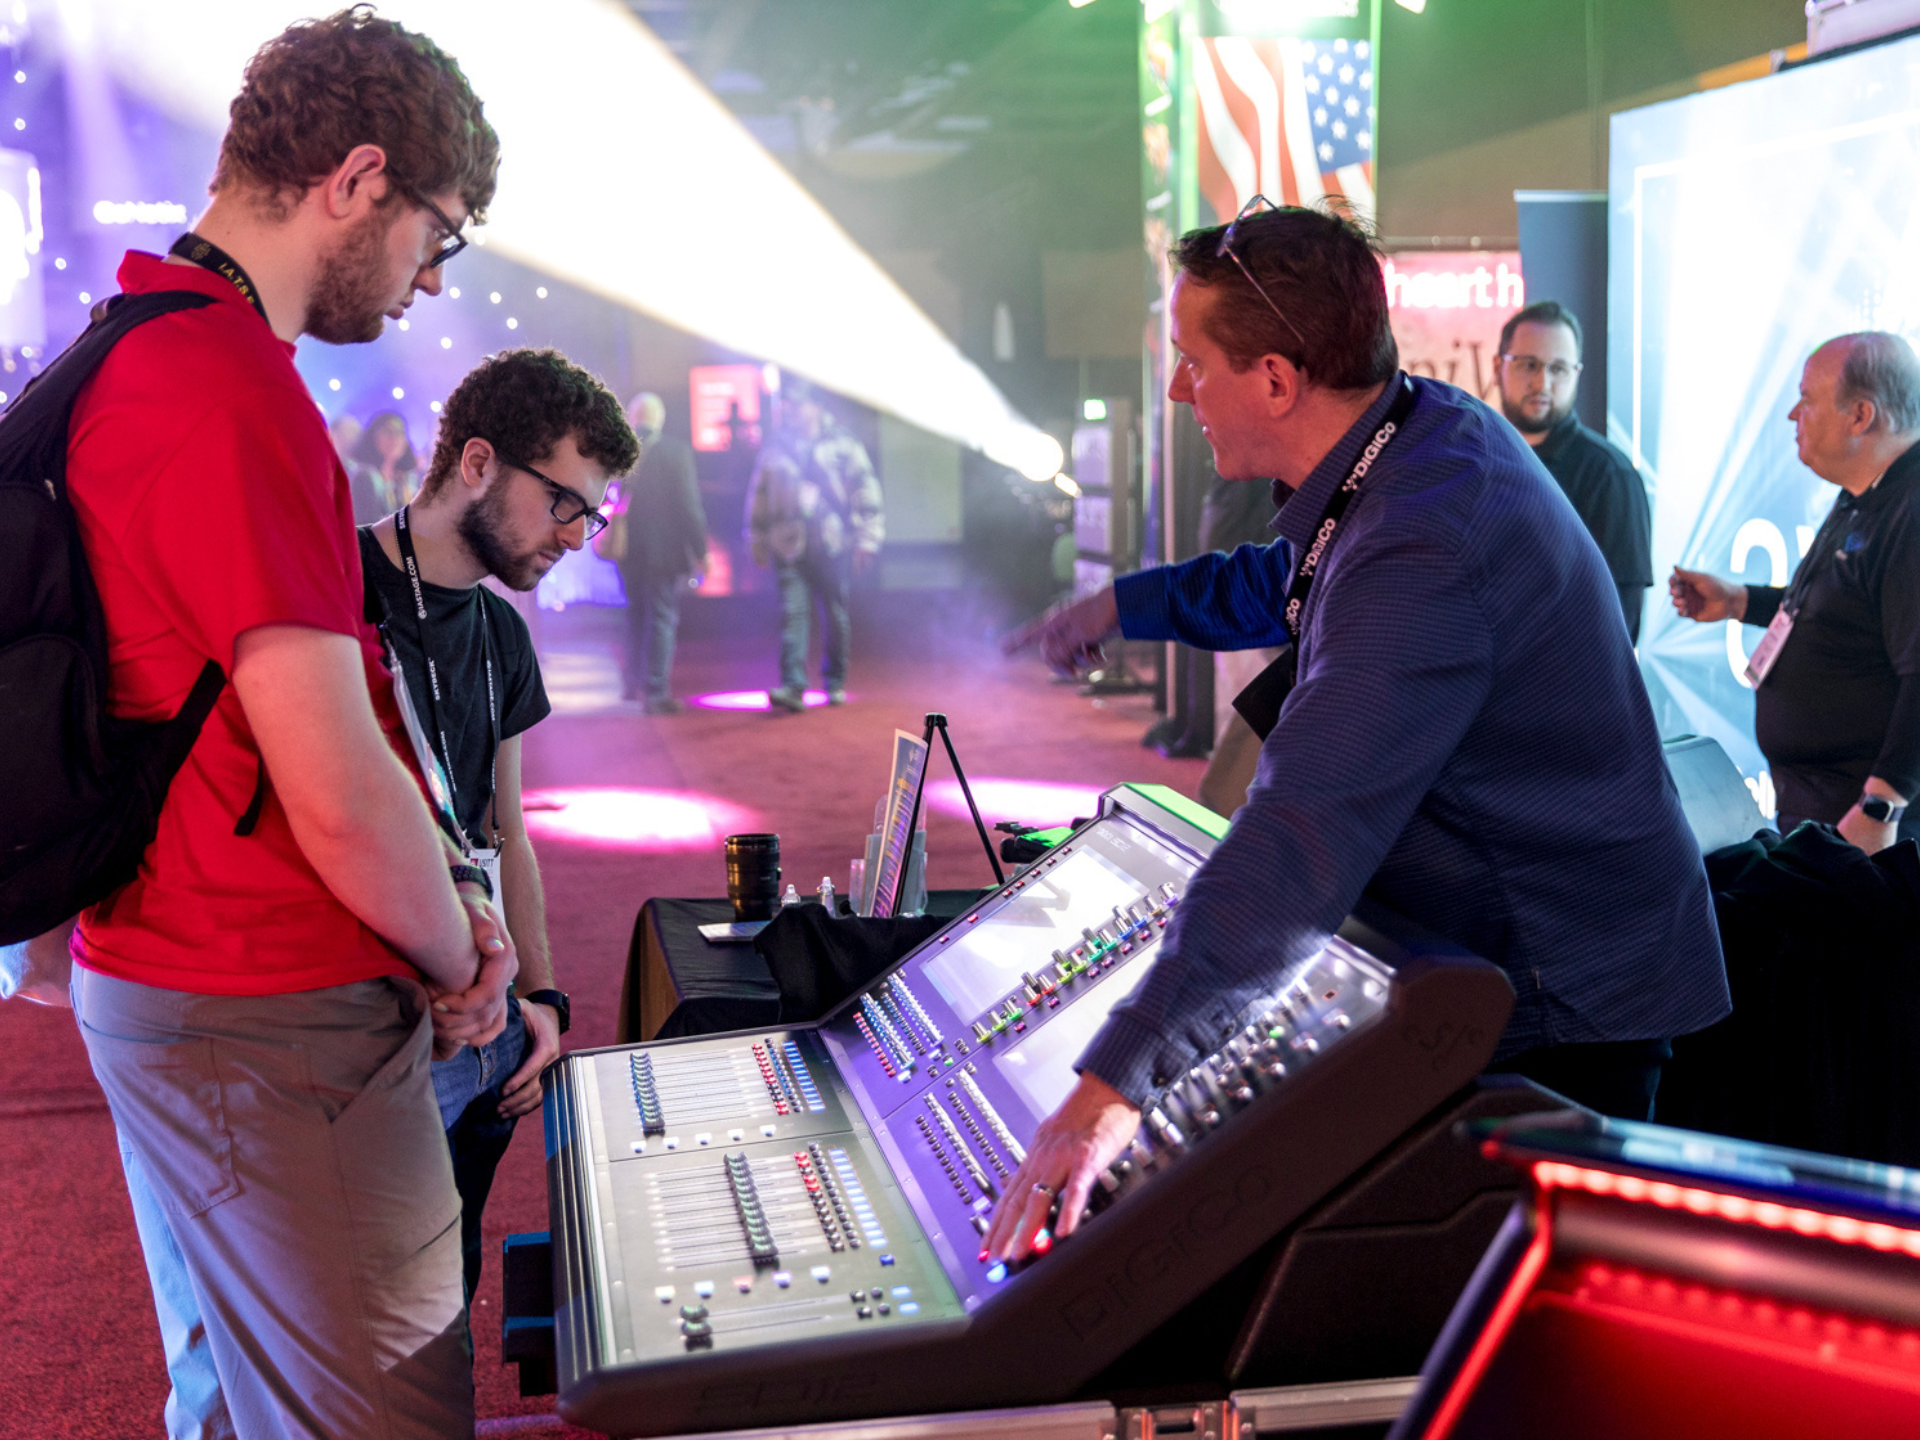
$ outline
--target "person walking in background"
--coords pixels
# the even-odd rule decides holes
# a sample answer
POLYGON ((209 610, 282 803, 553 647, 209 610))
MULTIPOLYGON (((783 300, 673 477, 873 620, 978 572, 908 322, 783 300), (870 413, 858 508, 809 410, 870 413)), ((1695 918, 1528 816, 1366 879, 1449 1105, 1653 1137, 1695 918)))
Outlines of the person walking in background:
POLYGON ((379 515, 387 514, 410 502, 418 492, 420 481, 419 460, 411 443, 405 418, 395 410, 377 413, 368 423, 354 453, 355 460, 372 471, 384 498, 379 515))
POLYGON ((359 421, 352 414, 343 413, 330 424, 329 432, 336 454, 348 476, 355 525, 371 524, 391 512, 386 503, 384 486, 373 469, 353 458, 365 433, 359 421))
POLYGON ((1583 340, 1578 316, 1557 302, 1549 300, 1529 305, 1509 318, 1502 330, 1496 368, 1503 411, 1563 491, 1600 550, 1619 595, 1630 640, 1637 644, 1646 593, 1652 583, 1650 510, 1645 485, 1625 454, 1579 421, 1573 412, 1579 381, 1583 340))
POLYGON ((851 631, 848 595, 852 575, 863 573, 877 556, 884 538, 882 492, 865 447, 828 414, 807 382, 790 378, 779 402, 777 426, 756 461, 747 492, 747 535, 755 563, 775 568, 783 611, 779 684, 768 696, 778 709, 798 713, 804 706, 805 663, 814 606, 821 608, 825 622, 823 673, 830 705, 845 703, 851 631))
POLYGON ((1920 793, 1920 450, 1920 363, 1905 339, 1882 331, 1837 337, 1817 348, 1805 364, 1797 401, 1791 410, 1800 462, 1840 492, 1787 587, 1752 586, 1675 566, 1668 585, 1677 613, 1702 623, 1736 620, 1767 628, 1746 669, 1755 692, 1755 731, 1778 797, 1778 826, 1784 835, 1806 819, 1835 825, 1845 839, 1870 854, 1920 832, 1909 803, 1920 793))
POLYGON ((620 564, 627 598, 626 642, 623 654, 623 699, 643 698, 649 716, 678 713, 684 706, 672 695, 671 674, 682 600, 690 578, 705 574, 708 526, 699 490, 692 449, 686 442, 664 435, 665 405, 659 395, 644 391, 632 398, 626 414, 642 446, 639 468, 623 487, 628 493, 600 554, 620 564))

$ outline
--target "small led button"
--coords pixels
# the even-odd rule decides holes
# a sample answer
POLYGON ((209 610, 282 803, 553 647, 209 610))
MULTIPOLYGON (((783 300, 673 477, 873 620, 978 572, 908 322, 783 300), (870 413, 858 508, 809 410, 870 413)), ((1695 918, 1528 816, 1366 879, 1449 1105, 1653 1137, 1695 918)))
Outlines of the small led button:
POLYGON ((920 1308, 917 1302, 909 1301, 903 1303, 898 1306, 898 1310, 902 1315, 917 1314, 920 1308))
POLYGON ((760 1127, 761 1136, 770 1138, 774 1136, 776 1132, 776 1127, 771 1124, 765 1124, 760 1127))
POLYGON ((742 1294, 750 1293, 753 1285, 753 1278, 749 1276, 738 1276, 733 1279, 734 1287, 742 1294))
POLYGON ((662 1285, 655 1289, 656 1299, 662 1303, 670 1303, 675 1295, 675 1287, 671 1285, 662 1285))
POLYGON ((701 1146, 708 1146, 711 1142, 711 1133, 700 1133, 695 1136, 696 1143, 701 1146))
POLYGON ((630 1149, 633 1154, 638 1155, 642 1155, 646 1153, 647 1147, 645 1140, 638 1140, 631 1143, 630 1149))
POLYGON ((879 1262, 882 1267, 892 1267, 895 1263, 895 1256, 889 1253, 879 1255, 879 1262))
POLYGON ((904 1285, 898 1285, 893 1287, 891 1292, 893 1297, 897 1299, 904 1299, 910 1297, 912 1293, 911 1287, 904 1285))
POLYGON ((813 1266, 810 1272, 813 1279, 821 1283, 826 1283, 831 1277, 830 1267, 826 1265, 813 1266))
POLYGON ((713 1295, 715 1287, 712 1281, 701 1281, 696 1283, 694 1288, 696 1295, 703 1299, 709 1298, 713 1295))
POLYGON ((783 1270, 774 1273, 773 1280, 776 1286, 783 1289, 790 1287, 792 1280, 791 1272, 783 1270))
POLYGON ((730 1142, 738 1143, 744 1139, 744 1133, 742 1129, 736 1128, 728 1131, 728 1137, 730 1142))
POLYGON ((667 1150, 677 1150, 679 1143, 678 1137, 672 1136, 666 1136, 663 1142, 664 1146, 667 1150))

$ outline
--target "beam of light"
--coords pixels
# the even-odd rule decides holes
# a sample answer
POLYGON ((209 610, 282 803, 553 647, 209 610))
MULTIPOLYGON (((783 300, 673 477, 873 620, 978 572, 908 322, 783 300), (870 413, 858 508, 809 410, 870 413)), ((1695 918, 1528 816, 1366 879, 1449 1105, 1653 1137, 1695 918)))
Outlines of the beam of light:
MULTIPOLYGON (((988 776, 969 778, 969 783, 984 818, 990 824, 1006 819, 1042 829, 1097 815, 1101 790, 1095 787, 1047 781, 988 776)), ((928 782, 925 800, 929 807, 951 816, 967 817, 971 816, 958 782, 950 778, 928 782)))
POLYGON ((752 812, 718 797, 689 792, 635 787, 565 787, 529 792, 525 798, 527 830, 536 838, 570 842, 598 848, 637 851, 702 850, 717 847, 726 834, 758 831, 765 828, 752 812))
MULTIPOLYGON (((1064 460, 1059 442, 1018 414, 992 383, 658 39, 617 0, 547 0, 534 10, 502 0, 386 0, 380 12, 432 37, 461 63, 501 137, 504 164, 486 238, 506 256, 717 343, 804 374, 828 388, 973 449, 1038 481, 1052 477, 1064 460)), ((58 0, 59 8, 97 12, 96 42, 117 74, 182 120, 220 134, 247 59, 260 43, 319 8, 304 0, 231 0, 217 25, 182 25, 176 8, 140 0, 58 0)))
MULTIPOLYGON (((766 690, 750 691, 716 692, 693 697, 690 703, 701 708, 730 711, 763 711, 771 709, 771 701, 766 690)), ((804 704, 809 708, 824 706, 829 702, 826 692, 818 690, 803 691, 804 704)))

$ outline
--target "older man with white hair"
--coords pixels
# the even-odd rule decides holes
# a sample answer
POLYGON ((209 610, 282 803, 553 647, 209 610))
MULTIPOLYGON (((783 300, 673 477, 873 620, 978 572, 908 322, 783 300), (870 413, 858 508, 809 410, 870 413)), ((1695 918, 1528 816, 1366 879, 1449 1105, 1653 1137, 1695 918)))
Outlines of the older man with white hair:
POLYGON ((1747 669, 1756 691, 1756 739, 1770 766, 1783 834, 1805 819, 1835 824, 1846 839, 1870 853, 1920 832, 1907 807, 1920 791, 1920 456, 1920 363, 1904 338, 1883 332, 1859 332, 1825 342, 1806 361, 1792 419, 1801 463, 1841 491, 1787 587, 1751 586, 1676 567, 1669 586, 1678 613, 1704 623, 1732 619, 1767 629, 1747 669))
POLYGON ((631 399, 627 414, 643 446, 639 467, 626 485, 627 495, 621 517, 624 534, 619 558, 628 600, 627 637, 623 661, 624 698, 643 698, 648 715, 673 714, 684 708, 672 694, 671 674, 681 602, 691 576, 705 572, 707 526, 690 445, 664 434, 665 406, 659 395, 644 391, 631 399))

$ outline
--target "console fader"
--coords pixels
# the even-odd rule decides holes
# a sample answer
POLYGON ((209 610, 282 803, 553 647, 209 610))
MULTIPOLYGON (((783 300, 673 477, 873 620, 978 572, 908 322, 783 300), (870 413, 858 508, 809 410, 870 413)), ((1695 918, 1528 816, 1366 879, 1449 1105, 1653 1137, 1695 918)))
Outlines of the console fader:
POLYGON ((1370 1160, 1474 1075, 1490 1056, 1513 998, 1502 972, 1377 914, 1351 920, 1206 1059, 1155 1097, 1130 1148, 1103 1177, 1087 1223, 1015 1272, 981 1259, 980 1234, 1035 1128, 1076 1083, 1072 1064, 1113 1008, 1141 982, 1188 880, 1225 829, 1225 822, 1161 787, 1120 786, 1103 797, 1100 815, 815 1026, 573 1053, 555 1067, 546 1108, 560 1411, 569 1421, 618 1434, 654 1434, 1061 1400, 1370 1160))

